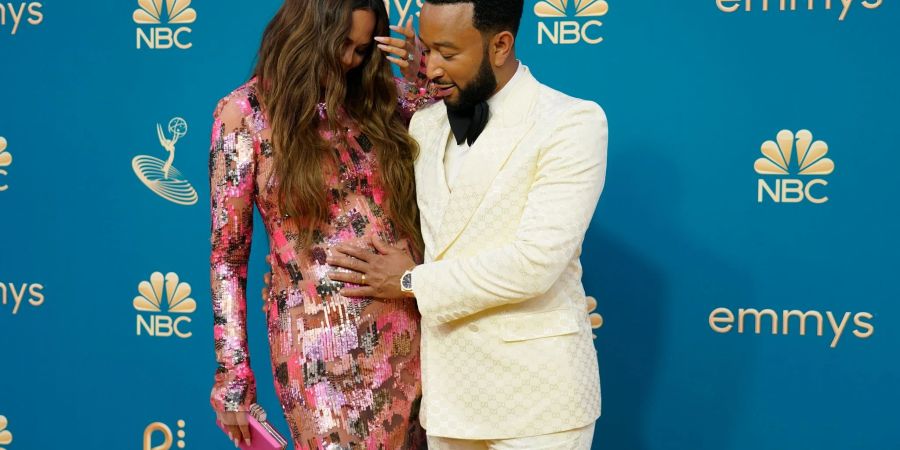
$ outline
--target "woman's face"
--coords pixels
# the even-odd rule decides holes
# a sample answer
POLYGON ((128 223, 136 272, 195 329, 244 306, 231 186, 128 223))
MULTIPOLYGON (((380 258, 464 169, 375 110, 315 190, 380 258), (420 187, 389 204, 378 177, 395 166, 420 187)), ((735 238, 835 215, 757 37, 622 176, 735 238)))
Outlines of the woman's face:
POLYGON ((359 9, 352 12, 352 23, 350 31, 345 41, 343 51, 341 57, 341 63, 345 74, 359 66, 362 62, 372 43, 373 39, 373 34, 376 23, 376 18, 373 11, 366 9, 359 9))

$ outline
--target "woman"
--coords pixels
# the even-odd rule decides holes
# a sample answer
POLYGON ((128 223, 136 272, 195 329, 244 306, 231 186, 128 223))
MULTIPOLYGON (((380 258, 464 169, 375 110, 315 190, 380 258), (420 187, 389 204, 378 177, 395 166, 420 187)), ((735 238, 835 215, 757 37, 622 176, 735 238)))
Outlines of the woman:
POLYGON ((211 402, 233 439, 248 440, 246 412, 255 400, 255 379, 250 367, 246 335, 246 284, 254 205, 259 209, 269 238, 272 277, 265 304, 275 387, 297 449, 413 449, 424 445, 424 434, 415 419, 420 391, 419 360, 419 318, 414 301, 375 301, 365 298, 347 298, 338 293, 343 284, 329 280, 326 259, 333 244, 347 242, 362 246, 375 237, 394 243, 406 242, 414 253, 421 251, 412 169, 417 147, 406 131, 404 120, 428 98, 415 82, 394 81, 387 59, 398 64, 408 80, 418 80, 416 50, 406 39, 416 40, 410 22, 402 31, 408 39, 384 38, 390 32, 383 0, 286 0, 265 30, 253 79, 219 102, 213 126, 210 165, 212 216, 211 277, 217 369, 211 402))

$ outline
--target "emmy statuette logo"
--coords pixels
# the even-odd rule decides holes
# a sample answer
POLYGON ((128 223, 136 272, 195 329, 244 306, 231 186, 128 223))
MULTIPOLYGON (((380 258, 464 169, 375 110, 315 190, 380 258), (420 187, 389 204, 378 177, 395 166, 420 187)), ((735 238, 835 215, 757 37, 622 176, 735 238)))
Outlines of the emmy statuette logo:
POLYGON ((175 155, 175 145, 179 139, 187 134, 188 128, 186 121, 178 116, 170 120, 167 129, 172 138, 166 137, 161 125, 157 123, 157 133, 160 144, 169 155, 165 161, 149 155, 139 155, 133 158, 132 163, 133 170, 137 176, 147 187, 160 196, 176 204, 189 206, 197 203, 198 196, 192 185, 185 178, 181 172, 173 166, 175 155))

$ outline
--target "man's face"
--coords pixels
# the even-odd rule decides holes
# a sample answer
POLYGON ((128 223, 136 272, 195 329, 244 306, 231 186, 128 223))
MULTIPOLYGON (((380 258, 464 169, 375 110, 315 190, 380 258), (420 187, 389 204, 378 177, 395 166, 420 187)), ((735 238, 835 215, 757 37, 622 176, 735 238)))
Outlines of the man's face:
POLYGON ((470 3, 462 3, 439 5, 425 3, 421 9, 420 18, 420 38, 427 48, 427 75, 437 86, 449 109, 467 109, 488 98, 493 94, 497 84, 482 35, 474 26, 474 5, 470 3))

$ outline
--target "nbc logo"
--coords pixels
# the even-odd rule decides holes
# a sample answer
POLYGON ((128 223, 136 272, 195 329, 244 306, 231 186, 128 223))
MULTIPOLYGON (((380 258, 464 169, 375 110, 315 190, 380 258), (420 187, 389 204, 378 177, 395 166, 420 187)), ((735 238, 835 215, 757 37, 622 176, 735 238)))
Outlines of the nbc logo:
POLYGON ((799 203, 805 200, 817 204, 828 202, 828 196, 817 196, 812 192, 813 188, 819 186, 823 188, 829 184, 824 179, 816 178, 803 180, 783 177, 792 173, 805 177, 830 175, 834 170, 834 162, 825 156, 828 152, 828 145, 822 140, 813 141, 812 133, 807 130, 800 130, 795 134, 788 130, 781 130, 776 137, 776 141, 766 141, 760 146, 763 157, 756 160, 754 168, 758 174, 766 176, 783 176, 775 179, 773 186, 764 178, 758 179, 758 203, 763 203, 766 196, 775 203, 799 203))
POLYGON ((186 447, 185 438, 186 434, 185 429, 186 424, 184 420, 177 420, 178 431, 174 436, 170 427, 164 423, 160 422, 156 422, 152 423, 145 428, 143 435, 143 450, 171 450, 175 435, 178 439, 176 445, 180 450, 186 447), (160 436, 163 442, 154 446, 154 436, 160 436))
POLYGON ((178 275, 171 272, 164 276, 159 272, 154 272, 151 276, 149 281, 142 281, 138 287, 139 295, 134 298, 133 303, 134 308, 138 311, 136 327, 138 336, 142 335, 142 330, 151 336, 162 337, 170 337, 174 334, 181 338, 190 338, 192 333, 181 328, 186 323, 191 323, 190 317, 186 314, 193 313, 196 309, 196 303, 194 299, 190 298, 191 288, 188 283, 180 282, 178 275), (166 310, 167 314, 163 314, 164 301, 166 310), (150 313, 148 318, 140 313, 150 313), (175 314, 174 319, 169 314, 175 314))
POLYGON ((534 12, 537 17, 548 19, 538 21, 538 45, 542 44, 545 37, 553 44, 575 44, 581 42, 592 44, 599 43, 604 39, 596 34, 591 34, 590 28, 600 28, 603 23, 595 19, 585 21, 581 19, 599 17, 605 15, 609 9, 608 3, 604 0, 539 0, 534 7, 534 12), (560 20, 568 17, 574 17, 580 20, 560 20), (547 21, 552 22, 548 27, 547 21))
POLYGON ((147 155, 139 155, 133 158, 132 163, 133 170, 139 179, 149 188, 163 198, 180 205, 192 205, 197 202, 198 196, 194 188, 173 165, 175 154, 175 145, 178 140, 187 134, 188 127, 184 119, 177 117, 170 120, 167 128, 172 137, 166 137, 160 124, 157 124, 157 133, 160 144, 169 154, 166 161, 147 155))
POLYGON ((15 36, 23 20, 32 26, 36 26, 42 23, 44 17, 41 11, 43 5, 38 2, 22 2, 16 5, 12 2, 7 2, 5 5, 0 3, 0 26, 6 26, 9 22, 11 26, 10 34, 15 36), (27 9, 28 15, 24 15, 27 9))
POLYGON ((133 13, 133 21, 140 26, 136 29, 136 48, 141 49, 143 45, 151 49, 170 49, 173 45, 180 49, 187 49, 192 47, 192 43, 188 42, 184 34, 189 34, 193 31, 187 25, 195 22, 197 15, 196 11, 190 7, 191 0, 138 0, 139 7, 133 13), (166 25, 179 25, 175 29, 166 25))
MULTIPOLYGON (((9 173, 3 168, 9 167, 12 162, 12 155, 6 150, 7 146, 7 142, 4 137, 0 136, 0 176, 6 177, 9 173)), ((5 191, 10 187, 8 185, 4 184, 0 180, 0 192, 5 191)))
POLYGON ((385 6, 389 17, 392 17, 392 7, 396 10, 397 20, 393 23, 396 25, 401 26, 405 25, 406 21, 411 14, 411 8, 414 3, 417 9, 414 15, 418 18, 419 11, 424 3, 425 0, 384 0, 385 6))
MULTIPOLYGON (((0 445, 10 445, 13 441, 13 436, 11 432, 6 429, 8 422, 6 417, 0 414, 0 445)), ((6 447, 0 447, 0 450, 6 450, 6 447)))

